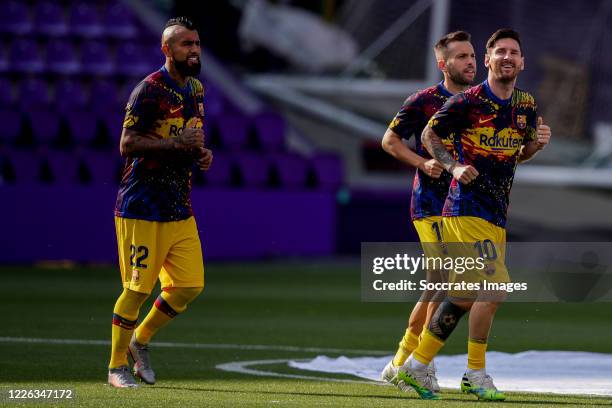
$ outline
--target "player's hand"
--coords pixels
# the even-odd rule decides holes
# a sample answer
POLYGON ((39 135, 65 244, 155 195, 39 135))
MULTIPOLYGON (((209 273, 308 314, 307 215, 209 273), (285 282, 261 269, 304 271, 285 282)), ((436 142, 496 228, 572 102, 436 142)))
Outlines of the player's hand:
POLYGON ((543 149, 550 141, 551 135, 551 131, 550 127, 543 122, 543 118, 540 116, 537 120, 537 139, 536 139, 538 150, 543 149))
POLYGON ((463 184, 467 184, 474 180, 479 174, 477 170, 473 166, 469 165, 456 164, 452 170, 452 174, 454 178, 458 181, 463 184))
POLYGON ((199 157, 196 159, 196 163, 199 169, 203 171, 207 171, 210 167, 212 163, 213 158, 213 154, 211 150, 204 148, 201 148, 199 157))
POLYGON ((439 178, 444 170, 444 169, 437 160, 433 159, 432 159, 425 161, 419 168, 426 174, 430 177, 431 177, 435 179, 439 178))
POLYGON ((204 133, 202 129, 194 128, 185 128, 180 135, 176 137, 176 142, 179 148, 183 150, 190 151, 196 151, 204 148, 204 133))

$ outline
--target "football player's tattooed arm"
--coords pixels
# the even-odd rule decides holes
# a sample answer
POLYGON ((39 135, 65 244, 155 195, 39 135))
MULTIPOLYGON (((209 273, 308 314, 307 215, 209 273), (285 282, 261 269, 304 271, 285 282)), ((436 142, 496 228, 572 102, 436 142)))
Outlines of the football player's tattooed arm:
POLYGON ((140 132, 124 128, 121 136, 120 145, 120 152, 123 157, 139 157, 154 156, 166 152, 174 152, 198 156, 204 147, 204 134, 202 129, 186 128, 178 137, 159 139, 140 132))
POLYGON ((433 158, 437 160, 448 172, 452 174, 455 179, 463 184, 467 184, 476 178, 479 173, 472 165, 462 165, 455 160, 444 145, 441 139, 429 125, 424 128, 421 138, 424 145, 433 158))
POLYGON ((432 178, 439 178, 442 173, 443 169, 441 165, 436 160, 432 159, 428 160, 420 156, 402 142, 401 136, 391 129, 388 128, 383 136, 382 145, 384 150, 398 160, 413 167, 420 169, 432 178))
POLYGON ((430 126, 426 126, 422 132, 421 139, 423 144, 431 155, 434 158, 441 164, 443 168, 450 173, 457 163, 448 151, 440 138, 433 130, 430 126))

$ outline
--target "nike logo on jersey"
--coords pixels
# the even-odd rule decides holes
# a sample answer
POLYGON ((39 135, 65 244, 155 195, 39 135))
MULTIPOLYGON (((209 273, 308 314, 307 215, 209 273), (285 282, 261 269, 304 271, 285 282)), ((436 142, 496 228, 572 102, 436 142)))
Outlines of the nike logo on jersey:
POLYGON ((479 124, 483 124, 488 122, 496 118, 496 115, 492 115, 492 116, 485 118, 479 118, 479 124))
POLYGON ((171 108, 170 109, 170 113, 172 114, 177 112, 183 109, 183 107, 181 106, 175 109, 171 108))

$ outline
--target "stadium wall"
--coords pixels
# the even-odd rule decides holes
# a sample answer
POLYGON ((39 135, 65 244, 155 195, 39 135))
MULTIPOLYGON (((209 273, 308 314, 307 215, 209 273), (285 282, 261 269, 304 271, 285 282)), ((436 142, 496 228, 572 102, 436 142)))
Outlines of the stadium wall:
MULTIPOLYGON (((335 193, 326 191, 270 191, 211 189, 202 190, 194 188, 192 195, 193 206, 203 246, 205 259, 224 260, 252 259, 280 256, 325 256, 334 253, 336 242, 336 206, 335 193)), ((0 263, 11 263, 68 260, 80 262, 116 262, 117 254, 113 215, 113 209, 117 191, 115 186, 67 186, 63 188, 40 186, 1 186, 0 191, 4 216, 0 221, 0 263)))

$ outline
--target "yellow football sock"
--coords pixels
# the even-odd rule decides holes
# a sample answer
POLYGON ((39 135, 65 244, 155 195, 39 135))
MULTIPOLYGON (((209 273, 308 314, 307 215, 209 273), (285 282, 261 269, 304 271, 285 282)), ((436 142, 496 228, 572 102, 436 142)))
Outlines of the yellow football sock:
POLYGON ((419 343, 419 336, 413 332, 409 328, 405 330, 405 334, 400 342, 397 351, 393 360, 393 365, 397 367, 401 367, 410 355, 417 347, 419 343))
POLYGON ((125 288, 117 300, 113 311, 112 332, 111 359, 110 357, 109 368, 115 368, 128 364, 127 357, 127 352, 129 343, 136 324, 140 308, 148 296, 147 294, 136 292, 125 288))
POLYGON ((468 341, 468 369, 475 370, 485 369, 485 359, 487 346, 486 342, 479 340, 471 339, 471 337, 468 341))
POLYGON ((428 365, 438 352, 444 346, 445 342, 443 341, 428 330, 424 328, 422 335, 422 339, 413 353, 414 358, 418 361, 426 365, 428 365))
POLYGON ((188 304, 196 298, 201 292, 203 288, 179 288, 176 287, 164 289, 156 300, 153 306, 148 314, 136 330, 136 342, 143 344, 148 344, 155 333, 169 322, 175 317, 186 309, 188 304))

